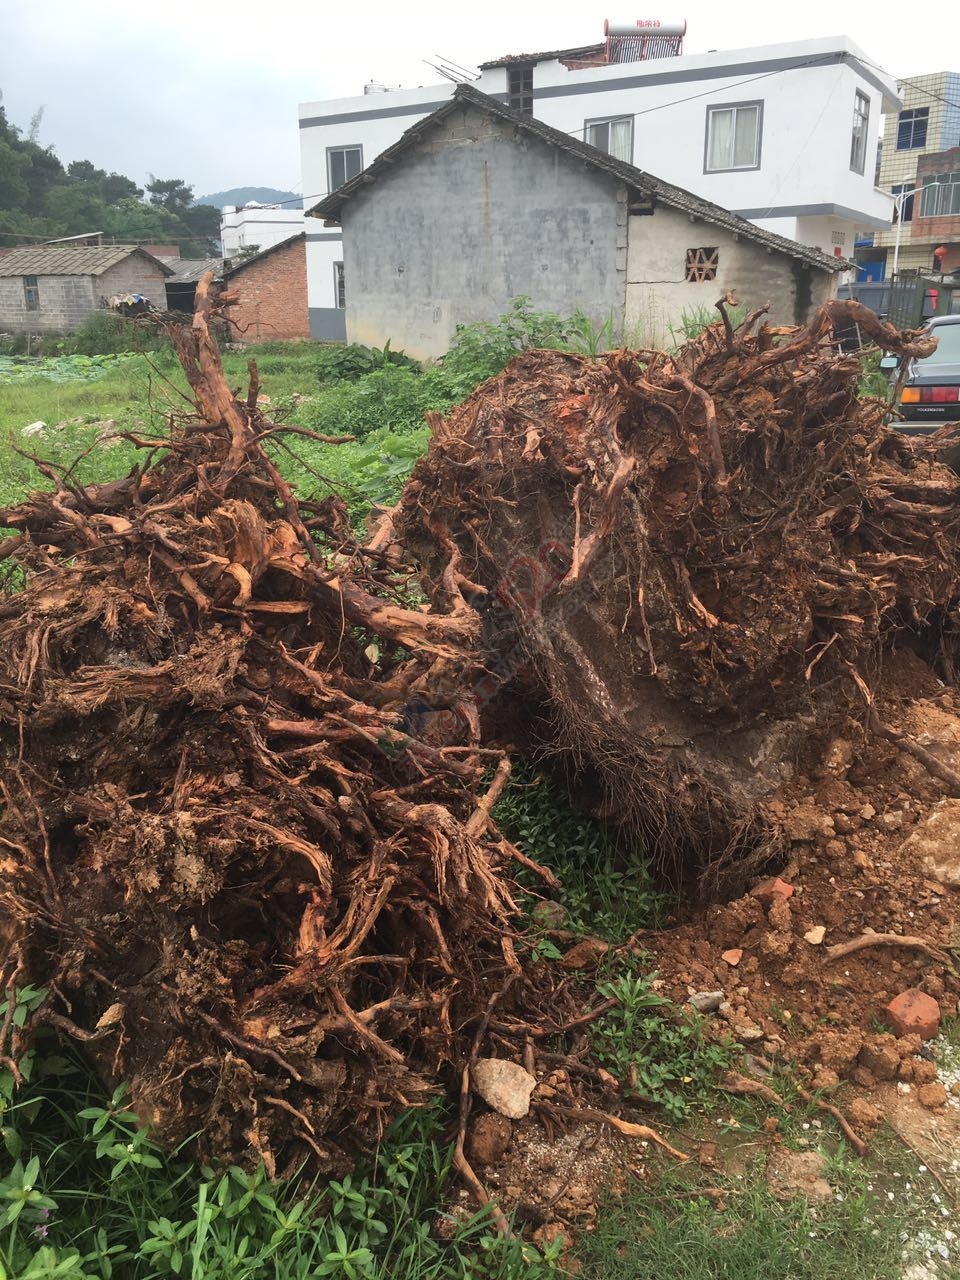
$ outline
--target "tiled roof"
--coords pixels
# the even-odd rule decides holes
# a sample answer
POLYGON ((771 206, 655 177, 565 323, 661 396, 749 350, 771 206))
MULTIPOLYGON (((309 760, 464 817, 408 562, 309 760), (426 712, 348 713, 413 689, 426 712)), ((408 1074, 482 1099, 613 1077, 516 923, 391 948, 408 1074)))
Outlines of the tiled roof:
POLYGON ((140 254, 167 274, 172 274, 170 267, 137 246, 129 245, 118 245, 99 247, 40 246, 18 248, 0 257, 0 276, 61 276, 65 275, 98 276, 120 263, 132 254, 140 254))
POLYGON ((578 60, 584 58, 596 56, 604 51, 605 46, 602 42, 580 47, 525 54, 507 55, 498 59, 479 64, 479 69, 484 70, 520 64, 527 64, 558 59, 578 60))
POLYGON ((850 268, 849 262, 761 228, 727 209, 639 169, 532 117, 515 111, 470 85, 460 84, 448 102, 407 130, 398 141, 379 155, 368 168, 307 211, 307 215, 338 222, 343 204, 391 169, 397 158, 417 144, 424 133, 438 125, 457 109, 469 105, 494 115, 514 125, 519 131, 566 152, 584 163, 617 177, 627 186, 653 202, 677 209, 693 217, 723 228, 741 237, 825 271, 834 272, 850 268))

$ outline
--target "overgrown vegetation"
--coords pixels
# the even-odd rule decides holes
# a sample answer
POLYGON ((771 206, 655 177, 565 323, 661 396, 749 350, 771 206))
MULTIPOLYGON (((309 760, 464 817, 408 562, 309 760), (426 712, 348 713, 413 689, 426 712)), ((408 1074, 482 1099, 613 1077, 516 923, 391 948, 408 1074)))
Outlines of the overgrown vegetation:
MULTIPOLYGON (((328 1276, 353 1280, 541 1280, 555 1271, 549 1257, 497 1234, 487 1213, 449 1217, 441 1207, 448 1192, 450 1152, 442 1137, 443 1114, 435 1107, 407 1114, 387 1134, 376 1158, 352 1173, 321 1186, 309 1184, 295 1172, 270 1183, 262 1166, 256 1170, 199 1168, 180 1152, 167 1156, 152 1142, 139 1116, 127 1106, 122 1086, 108 1099, 83 1059, 45 1038, 20 1064, 26 1083, 16 1091, 9 1070, 0 1074, 0 1130, 7 1158, 0 1163, 0 1276, 5 1280, 57 1277, 61 1280, 148 1280, 169 1275, 201 1280, 305 1280, 328 1276)), ((45 994, 25 987, 18 995, 17 1015, 23 1017, 45 994)))
POLYGON ((573 808, 564 792, 545 775, 520 762, 494 813, 499 826, 526 854, 556 873, 561 885, 555 904, 532 904, 533 956, 543 962, 558 960, 563 952, 553 939, 561 928, 567 935, 595 937, 613 946, 595 986, 599 997, 616 1000, 616 1005, 591 1026, 589 1033, 594 1056, 625 1086, 626 1097, 660 1106, 673 1122, 686 1115, 692 1104, 708 1097, 719 1071, 729 1064, 729 1049, 707 1036, 705 1024, 697 1015, 680 1011, 655 990, 656 972, 649 957, 629 949, 619 953, 615 947, 628 941, 638 930, 663 925, 672 903, 656 886, 650 872, 648 851, 601 822, 573 808))

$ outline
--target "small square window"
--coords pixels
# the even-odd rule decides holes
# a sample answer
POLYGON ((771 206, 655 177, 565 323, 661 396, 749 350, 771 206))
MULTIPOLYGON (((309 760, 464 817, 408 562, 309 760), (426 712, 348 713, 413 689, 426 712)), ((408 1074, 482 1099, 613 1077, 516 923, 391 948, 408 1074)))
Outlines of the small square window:
POLYGON ((705 152, 705 172, 719 172, 760 168, 762 124, 762 101, 708 107, 705 152))
POLYGON ((695 283, 716 280, 719 262, 719 247, 702 247, 700 248, 691 248, 686 251, 686 281, 695 283))
POLYGON ((362 171, 363 165, 362 145, 351 146, 327 149, 328 191, 332 193, 356 176, 362 171))
POLYGON ((24 276, 24 283, 25 306, 27 311, 40 311, 40 302, 38 280, 37 276, 24 276))
POLYGON ((339 309, 345 309, 345 295, 344 266, 343 262, 334 262, 334 275, 336 306, 339 309))
POLYGON ((632 164, 633 150, 633 116, 612 119, 585 121, 584 128, 584 138, 586 142, 614 158, 632 164))

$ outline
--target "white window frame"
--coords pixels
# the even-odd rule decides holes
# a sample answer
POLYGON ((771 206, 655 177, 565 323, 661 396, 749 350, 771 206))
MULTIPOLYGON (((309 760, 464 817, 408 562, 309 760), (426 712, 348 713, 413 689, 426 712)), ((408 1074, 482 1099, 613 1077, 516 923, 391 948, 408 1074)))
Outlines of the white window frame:
MULTIPOLYGON (((363 144, 346 144, 341 146, 326 147, 326 158, 328 193, 332 193, 352 179, 356 174, 344 178, 344 182, 334 185, 332 166, 333 155, 355 151, 359 153, 359 166, 357 174, 363 171, 363 144)), ((346 161, 344 161, 344 173, 346 174, 347 168, 346 161)))
POLYGON ((336 309, 345 309, 346 304, 345 287, 344 265, 343 261, 336 261, 333 265, 334 291, 334 304, 336 309), (341 303, 341 293, 343 297, 343 301, 341 303))
POLYGON ((898 114, 895 150, 899 151, 920 150, 925 149, 929 130, 930 116, 929 107, 905 109, 898 114), (903 130, 905 125, 909 125, 909 139, 905 145, 901 145, 901 138, 907 131, 903 130), (922 138, 918 141, 916 137, 918 127, 922 122, 922 138))
POLYGON ((856 90, 855 97, 851 140, 850 163, 851 171, 861 175, 865 174, 865 166, 869 128, 870 106, 870 97, 861 90, 856 90))
POLYGON ((755 171, 761 168, 763 124, 763 99, 750 101, 717 103, 708 105, 706 109, 706 116, 703 171, 705 174, 714 173, 755 171), (734 112, 733 148, 736 153, 736 128, 737 112, 748 109, 756 111, 755 159, 753 163, 711 166, 710 161, 711 145, 714 117, 721 113, 734 112))
POLYGON ((960 217, 960 169, 936 174, 925 174, 919 179, 921 183, 919 217, 924 218, 932 217, 951 218, 960 217))
POLYGON ((634 117, 630 115, 622 115, 620 116, 590 119, 584 120, 583 137, 585 142, 608 155, 612 155, 609 149, 609 128, 608 132, 608 144, 606 148, 599 146, 591 140, 591 132, 599 126, 621 124, 629 124, 629 157, 625 160, 621 157, 612 157, 626 163, 633 164, 634 126, 634 117))

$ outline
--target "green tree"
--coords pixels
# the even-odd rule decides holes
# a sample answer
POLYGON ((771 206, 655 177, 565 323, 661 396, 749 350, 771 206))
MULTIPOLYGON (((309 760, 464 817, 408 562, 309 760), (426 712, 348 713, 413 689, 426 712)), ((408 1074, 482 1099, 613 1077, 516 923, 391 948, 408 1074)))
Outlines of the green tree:
POLYGON ((193 188, 179 179, 159 179, 151 174, 151 179, 146 188, 151 203, 161 207, 177 216, 181 216, 189 208, 193 198, 193 188))
POLYGON ((67 175, 71 182, 95 185, 105 204, 115 206, 122 200, 127 198, 140 199, 145 192, 130 179, 114 172, 109 173, 96 167, 89 160, 73 161, 67 166, 67 175))

